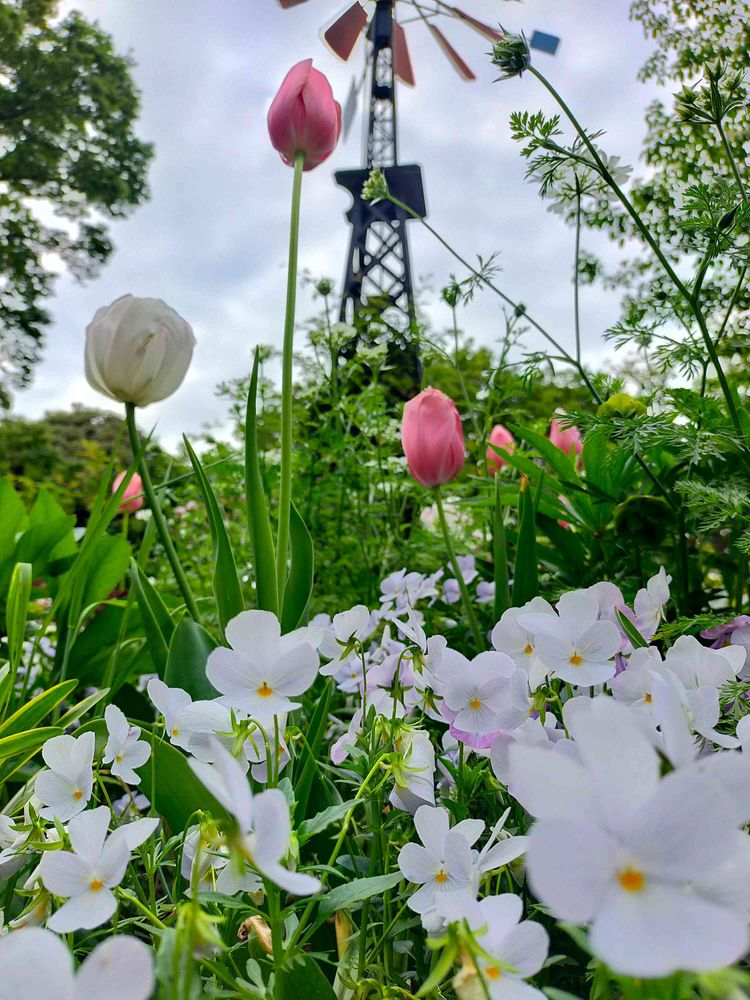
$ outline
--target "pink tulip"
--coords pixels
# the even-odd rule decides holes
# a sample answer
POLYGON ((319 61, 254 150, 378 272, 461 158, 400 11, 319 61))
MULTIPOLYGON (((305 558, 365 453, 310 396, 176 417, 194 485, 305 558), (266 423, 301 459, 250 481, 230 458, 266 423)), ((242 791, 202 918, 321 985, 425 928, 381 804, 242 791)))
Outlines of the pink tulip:
POLYGON ((341 107, 334 99, 330 84, 324 75, 312 67, 312 58, 296 63, 287 74, 268 112, 268 127, 271 143, 288 165, 293 166, 297 152, 305 152, 304 170, 310 170, 324 161, 335 149, 341 130, 341 107))
POLYGON ((515 439, 509 430, 502 425, 498 424, 493 427, 488 440, 489 445, 486 451, 489 472, 496 474, 507 462, 492 446, 496 446, 508 452, 513 452, 515 445, 515 439))
POLYGON ((569 456, 574 452, 577 456, 581 453, 583 446, 581 435, 579 429, 573 425, 565 427, 563 422, 557 419, 553 418, 550 425, 549 438, 552 444, 569 456))
MULTIPOLYGON (((144 504, 142 480, 138 473, 133 473, 124 491, 121 502, 118 509, 122 513, 133 513, 142 508, 144 504)), ((113 484, 112 491, 114 493, 118 490, 126 474, 125 472, 121 472, 115 479, 113 484)))
POLYGON ((465 452, 461 420, 454 402, 442 392, 433 388, 427 388, 406 403, 404 408, 401 432, 401 439, 409 471, 415 480, 425 487, 432 487, 451 482, 460 473, 465 461, 465 452))

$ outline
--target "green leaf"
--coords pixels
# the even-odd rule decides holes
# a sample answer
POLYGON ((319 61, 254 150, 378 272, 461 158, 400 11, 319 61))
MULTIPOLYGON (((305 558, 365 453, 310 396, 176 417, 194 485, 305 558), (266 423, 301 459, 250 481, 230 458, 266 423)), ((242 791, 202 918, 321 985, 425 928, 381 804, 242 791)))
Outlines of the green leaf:
POLYGON ((58 722, 59 725, 66 728, 76 722, 101 700, 107 697, 110 689, 104 688, 105 689, 95 691, 90 695, 77 703, 61 716, 58 722))
POLYGON ((312 957, 306 956, 301 963, 296 963, 290 967, 284 967, 277 973, 283 984, 283 990, 282 995, 292 1000, 336 1000, 336 994, 318 964, 312 957))
POLYGON ((618 622, 620 626, 630 641, 634 648, 646 648, 649 644, 634 624, 618 607, 616 611, 618 622))
POLYGON ((504 508, 501 500, 500 475, 495 475, 495 497, 493 523, 493 562, 495 589, 494 607, 495 621, 499 620, 503 613, 511 606, 510 600, 506 533, 504 519, 504 508))
POLYGON ((338 910, 354 908, 356 904, 395 887, 403 878, 400 872, 389 874, 356 879, 337 887, 328 892, 321 901, 319 908, 320 917, 328 916, 338 910))
POLYGON ((0 761, 16 755, 29 752, 35 753, 48 739, 59 735, 64 731, 59 727, 42 727, 34 730, 18 733, 0 738, 0 761))
POLYGON ((258 609, 279 613, 275 560, 275 550, 266 496, 261 473, 257 437, 257 388, 259 368, 259 351, 256 347, 247 403, 245 435, 245 488, 248 528, 253 550, 258 609))
POLYGON ((312 539, 302 518, 293 503, 291 503, 290 514, 290 534, 291 562, 290 571, 284 593, 284 602, 281 621, 282 634, 293 630, 299 625, 307 607, 312 592, 314 571, 314 555, 312 539))
POLYGON ((86 607, 100 603, 110 596, 117 586, 124 578, 127 572, 131 554, 131 547, 126 538, 121 535, 105 535, 98 539, 93 547, 91 563, 83 592, 82 605, 86 607))
POLYGON ((20 664, 28 617, 28 607, 32 586, 32 566, 28 563, 20 562, 15 565, 12 572, 6 612, 6 625, 8 645, 8 657, 14 674, 20 664))
POLYGON ((219 621, 222 631, 230 620, 245 610, 244 598, 234 556, 218 502, 207 476, 199 459, 186 436, 182 437, 197 479, 208 515, 213 545, 214 566, 213 581, 213 591, 217 606, 219 621))
POLYGON ((295 817, 299 823, 305 818, 313 782, 318 769, 317 756, 328 722, 328 714, 333 694, 333 679, 326 678, 323 690, 317 698, 305 732, 306 739, 299 756, 303 768, 297 779, 297 765, 295 765, 295 779, 294 783, 296 799, 295 817))
POLYGON ((219 645, 210 634, 190 617, 185 615, 175 629, 169 646, 164 679, 169 686, 182 688, 195 700, 214 699, 220 694, 215 690, 206 677, 206 664, 209 653, 219 645))
POLYGON ((573 462, 570 457, 557 447, 546 437, 529 429, 520 427, 516 425, 509 425, 509 430, 532 446, 541 456, 560 481, 567 483, 577 483, 579 479, 573 462))
POLYGON ((11 481, 7 477, 0 480, 0 571, 10 559, 16 546, 16 537, 21 530, 26 520, 26 513, 22 502, 11 481))
POLYGON ((149 651, 156 670, 160 677, 164 677, 167 661, 169 644, 174 630, 174 623, 160 596, 135 561, 131 559, 130 570, 130 578, 136 592, 136 596, 141 613, 149 651))
POLYGON ((300 844, 323 831, 328 827, 341 820, 355 803, 354 798, 345 802, 336 803, 320 812, 310 819, 304 821, 298 829, 298 838, 300 844))
POLYGON ((40 577, 44 572, 56 547, 71 531, 75 523, 75 516, 63 515, 46 522, 36 524, 25 531, 16 544, 13 556, 13 562, 27 562, 32 564, 34 577, 40 577))
MULTIPOLYGON (((537 552, 535 506, 531 493, 530 483, 522 483, 519 499, 519 524, 514 567, 514 579, 512 595, 512 606, 519 607, 538 595, 539 590, 538 577, 538 556, 537 552)), ((539 480, 538 488, 540 492, 543 480, 539 480)))
POLYGON ((32 729, 72 692, 77 684, 77 679, 71 679, 63 682, 41 693, 20 708, 0 725, 0 738, 32 729))
MULTIPOLYGON (((157 736, 152 738, 151 726, 141 723, 143 731, 141 738, 147 740, 152 747, 152 757, 140 768, 135 769, 141 777, 140 789, 151 801, 156 812, 164 821, 173 835, 183 831, 194 813, 201 810, 210 812, 216 820, 228 818, 226 811, 201 783, 188 766, 188 758, 177 748, 157 736)), ((95 732, 97 751, 107 740, 107 729, 103 719, 97 719, 85 724, 76 731, 76 736, 89 731, 95 732)))

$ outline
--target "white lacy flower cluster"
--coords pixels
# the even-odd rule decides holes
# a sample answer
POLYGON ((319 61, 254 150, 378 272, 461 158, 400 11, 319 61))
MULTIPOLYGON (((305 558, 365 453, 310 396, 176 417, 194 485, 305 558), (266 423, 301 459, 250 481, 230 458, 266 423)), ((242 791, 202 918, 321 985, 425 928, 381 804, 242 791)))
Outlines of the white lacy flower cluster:
MULTIPOLYGON (((627 608, 619 588, 607 582, 563 595, 554 607, 540 597, 506 612, 491 633, 492 649, 469 659, 438 636, 426 637, 414 600, 433 596, 436 579, 403 572, 387 579, 379 613, 359 607, 334 617, 320 651, 330 658, 321 671, 333 677, 341 690, 353 694, 351 721, 332 746, 331 759, 340 765, 357 748, 371 706, 403 756, 404 767, 395 770, 391 804, 411 811, 421 844, 408 843, 398 856, 401 872, 418 887, 408 902, 432 934, 459 918, 493 933, 493 923, 479 917, 515 904, 491 896, 476 902, 487 884, 486 874, 525 853, 529 882, 536 897, 559 920, 588 926, 592 951, 618 973, 655 978, 678 970, 707 971, 733 963, 747 952, 750 897, 750 755, 750 715, 736 723, 720 706, 749 679, 745 647, 738 642, 710 649, 693 636, 680 636, 663 654, 652 641, 663 619, 671 582, 662 568, 627 608), (449 812, 436 804, 436 791, 453 788, 458 756, 488 758, 496 777, 527 815, 528 838, 495 832, 481 852, 474 847, 485 824, 471 819, 450 825, 449 812)), ((513 966, 518 970, 538 969, 544 961, 543 933, 534 929, 535 960, 513 966)), ((485 979, 492 997, 501 997, 490 973, 485 979)))

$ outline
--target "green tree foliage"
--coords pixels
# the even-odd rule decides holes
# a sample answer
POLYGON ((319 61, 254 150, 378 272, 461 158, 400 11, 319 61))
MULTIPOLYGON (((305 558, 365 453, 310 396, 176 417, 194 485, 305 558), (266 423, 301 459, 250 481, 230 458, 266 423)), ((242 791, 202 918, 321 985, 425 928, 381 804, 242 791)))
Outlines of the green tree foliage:
POLYGON ((28 381, 33 364, 38 360, 50 315, 43 302, 50 293, 55 269, 62 263, 77 279, 91 278, 114 250, 101 216, 122 217, 148 197, 146 174, 153 149, 132 131, 139 112, 139 96, 130 75, 131 60, 116 53, 110 37, 75 11, 59 19, 55 0, 0 0, 0 275, 0 371, 8 384, 21 385, 28 381))

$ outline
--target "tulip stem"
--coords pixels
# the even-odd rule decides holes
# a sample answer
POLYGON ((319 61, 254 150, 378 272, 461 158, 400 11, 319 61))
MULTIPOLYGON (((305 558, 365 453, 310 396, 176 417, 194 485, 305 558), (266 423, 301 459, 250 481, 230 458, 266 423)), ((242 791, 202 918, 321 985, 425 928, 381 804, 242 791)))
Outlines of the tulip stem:
POLYGON ((448 558, 458 583, 465 613, 478 651, 483 651, 485 647, 473 604, 456 557, 443 507, 440 486, 435 486, 434 491, 435 500, 448 558))
POLYGON ((282 613, 286 580, 289 542, 292 474, 292 384, 293 348, 296 297, 301 185, 305 153, 299 150, 295 156, 290 228, 286 302, 282 360, 281 448, 278 526, 276 554, 276 569, 279 615, 282 613))
POLYGON ((131 403, 125 403, 126 421, 132 449, 134 456, 140 454, 139 467, 144 493, 153 517, 155 526, 171 566, 176 581, 191 617, 199 624, 201 620, 196 601, 170 536, 160 503, 152 483, 135 418, 135 406, 131 403))

